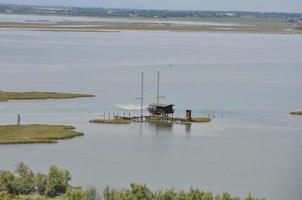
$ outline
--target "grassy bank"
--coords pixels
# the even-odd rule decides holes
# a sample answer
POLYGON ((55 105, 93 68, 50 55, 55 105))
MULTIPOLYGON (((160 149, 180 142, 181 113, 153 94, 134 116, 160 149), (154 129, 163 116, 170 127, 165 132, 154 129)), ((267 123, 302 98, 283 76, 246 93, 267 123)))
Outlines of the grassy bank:
POLYGON ((98 119, 94 119, 89 121, 91 123, 107 124, 130 124, 131 122, 131 120, 123 119, 114 119, 108 120, 98 119))
POLYGON ((184 118, 179 118, 175 117, 177 118, 173 118, 173 121, 185 123, 192 123, 190 122, 197 123, 204 123, 211 122, 211 118, 205 117, 191 118, 193 119, 189 120, 184 118))
POLYGON ((68 139, 83 135, 83 133, 78 132, 74 131, 75 128, 71 126, 55 125, 19 125, 21 126, 15 125, 0 125, 0 144, 20 144, 43 143, 55 143, 59 140, 64 139, 68 139))
POLYGON ((302 111, 298 111, 296 112, 290 112, 291 115, 302 115, 302 111))
POLYGON ((83 94, 71 93, 66 93, 48 92, 8 92, 0 91, 0 101, 17 100, 36 100, 55 99, 68 99, 72 98, 89 97, 94 97, 94 95, 83 94))
POLYGON ((211 122, 211 118, 204 117, 201 117, 197 118, 192 118, 191 122, 198 123, 202 123, 211 122))

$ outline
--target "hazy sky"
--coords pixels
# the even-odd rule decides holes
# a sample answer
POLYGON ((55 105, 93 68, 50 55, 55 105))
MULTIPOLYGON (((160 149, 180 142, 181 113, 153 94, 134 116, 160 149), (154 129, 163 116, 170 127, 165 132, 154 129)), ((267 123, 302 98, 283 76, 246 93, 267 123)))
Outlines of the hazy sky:
POLYGON ((302 0, 0 0, 0 3, 13 3, 24 4, 47 5, 74 6, 98 7, 117 8, 128 8, 151 9, 149 8, 158 9, 175 9, 180 10, 184 9, 188 10, 234 10, 257 11, 273 11, 296 12, 302 12, 302 0))

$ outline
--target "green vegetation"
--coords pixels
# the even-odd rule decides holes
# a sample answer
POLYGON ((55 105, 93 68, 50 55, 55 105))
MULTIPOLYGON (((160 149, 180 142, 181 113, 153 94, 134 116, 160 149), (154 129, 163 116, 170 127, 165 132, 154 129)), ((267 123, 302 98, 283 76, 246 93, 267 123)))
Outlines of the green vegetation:
POLYGON ((296 112, 290 112, 291 115, 302 115, 302 111, 298 111, 296 112))
MULTIPOLYGON (((196 189, 191 188, 188 192, 184 191, 168 190, 162 190, 154 192, 144 185, 135 184, 131 184, 129 189, 118 190, 112 189, 108 187, 103 191, 103 196, 105 200, 240 200, 240 197, 233 197, 227 193, 223 193, 221 197, 221 195, 215 195, 211 192, 207 192, 196 189)), ((250 193, 245 200, 256 200, 250 193)))
POLYGON ((70 185, 71 176, 69 171, 60 169, 56 166, 51 166, 47 174, 38 173, 36 174, 27 166, 23 163, 19 163, 17 166, 15 171, 13 172, 6 170, 0 171, 0 199, 3 200, 53 200, 96 200, 96 188, 91 188, 84 190, 80 188, 76 188, 70 185))
POLYGON ((108 120, 100 119, 96 119, 88 121, 91 123, 107 124, 130 124, 131 122, 131 120, 127 119, 112 119, 108 120))
MULTIPOLYGON (((0 199, 3 200, 95 200, 99 199, 108 200, 240 200, 240 198, 226 193, 214 195, 213 193, 191 188, 189 191, 161 190, 155 192, 150 190, 146 185, 135 184, 131 184, 129 189, 120 189, 122 190, 113 189, 107 186, 100 195, 94 187, 89 187, 88 189, 84 189, 70 185, 71 175, 68 170, 62 170, 55 166, 51 166, 47 174, 37 173, 35 174, 29 167, 22 163, 19 163, 14 172, 6 170, 0 171, 0 199)), ((250 194, 243 200, 257 200, 250 194)))
POLYGON ((58 125, 0 125, 0 144, 14 144, 37 143, 55 143, 58 141, 56 140, 73 138, 75 137, 85 135, 82 133, 74 131, 75 127, 70 126, 58 125))
POLYGON ((212 121, 211 120, 211 118, 204 117, 200 117, 198 118, 194 118, 190 121, 192 122, 199 123, 204 123, 212 121))
MULTIPOLYGON (((60 200, 93 200, 100 199, 101 195, 98 194, 95 188, 91 187, 86 190, 69 185, 71 178, 69 171, 65 170, 61 170, 56 166, 51 166, 47 174, 42 174, 40 173, 34 174, 32 170, 23 163, 19 163, 16 168, 15 172, 8 171, 6 170, 0 171, 0 199, 3 200, 60 200)), ((107 200, 240 200, 240 197, 233 197, 227 193, 223 193, 222 196, 218 195, 214 196, 212 192, 206 192, 196 189, 191 189, 189 192, 172 190, 162 190, 155 192, 152 191, 144 185, 135 184, 131 184, 129 189, 116 190, 109 187, 106 187, 102 195, 102 199, 107 200)), ((250 193, 245 200, 256 200, 250 193)))
POLYGON ((8 92, 0 91, 0 101, 17 100, 36 100, 55 99, 67 99, 71 98, 90 97, 94 97, 94 95, 83 94, 65 93, 46 92, 8 92))
POLYGON ((205 117, 200 117, 196 118, 193 118, 190 120, 183 118, 173 118, 173 121, 181 123, 192 123, 190 122, 197 123, 204 123, 211 122, 211 118, 205 117))

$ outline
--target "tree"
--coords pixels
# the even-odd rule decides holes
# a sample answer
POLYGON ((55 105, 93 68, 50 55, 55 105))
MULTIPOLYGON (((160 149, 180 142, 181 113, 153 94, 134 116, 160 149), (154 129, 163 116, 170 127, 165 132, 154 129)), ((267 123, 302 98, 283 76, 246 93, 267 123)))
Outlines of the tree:
POLYGON ((225 192, 224 191, 222 198, 224 200, 232 200, 232 198, 230 194, 225 192))
POLYGON ((69 186, 69 182, 71 179, 71 177, 69 171, 65 170, 59 170, 57 166, 51 166, 48 173, 47 178, 46 184, 45 193, 48 197, 54 197, 65 193, 69 186))
POLYGON ((0 192, 6 192, 10 194, 16 194, 17 192, 16 183, 15 178, 13 173, 9 171, 0 171, 0 192))
POLYGON ((114 200, 115 198, 115 191, 109 188, 111 187, 107 186, 106 186, 103 192, 103 196, 105 200, 114 200))
POLYGON ((247 200, 255 200, 254 196, 253 198, 251 194, 252 193, 249 193, 247 198, 244 199, 247 200))
POLYGON ((17 175, 16 178, 17 193, 20 194, 29 194, 34 192, 35 190, 35 180, 33 171, 27 166, 23 163, 19 163, 17 166, 15 171, 17 175))
POLYGON ((215 198, 215 200, 222 200, 222 198, 218 193, 215 198))
POLYGON ((97 189, 94 187, 90 187, 86 190, 85 191, 85 195, 87 199, 88 200, 96 200, 98 197, 97 189))
POLYGON ((153 196, 152 192, 150 190, 146 185, 132 184, 130 186, 130 195, 132 200, 139 200, 143 199, 146 200, 150 200, 154 199, 153 196))
POLYGON ((45 193, 47 181, 47 177, 46 175, 41 173, 37 173, 35 177, 35 180, 36 190, 40 195, 44 195, 45 193))

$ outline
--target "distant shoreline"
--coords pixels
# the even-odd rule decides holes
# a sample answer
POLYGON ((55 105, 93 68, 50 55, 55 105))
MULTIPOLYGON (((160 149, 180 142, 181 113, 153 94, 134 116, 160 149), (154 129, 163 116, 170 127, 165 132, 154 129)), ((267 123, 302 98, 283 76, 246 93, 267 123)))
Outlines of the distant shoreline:
MULTIPOLYGON (((176 21, 171 19, 166 19, 160 18, 156 19, 126 18, 100 18, 104 21, 78 19, 78 17, 73 17, 78 20, 71 21, 73 19, 65 20, 62 19, 58 21, 39 20, 39 16, 46 16, 44 15, 36 15, 38 19, 32 20, 25 20, 25 22, 13 22, 2 20, 0 23, 0 30, 19 30, 42 31, 80 32, 116 32, 124 30, 151 31, 163 31, 186 32, 227 32, 250 33, 267 33, 290 34, 302 34, 302 24, 296 23, 285 22, 274 20, 256 20, 234 19, 208 19, 196 21, 189 21, 180 19, 176 21)), ((59 15, 53 15, 51 16, 66 17, 59 15)), ((66 16, 71 18, 74 16, 66 16)))

